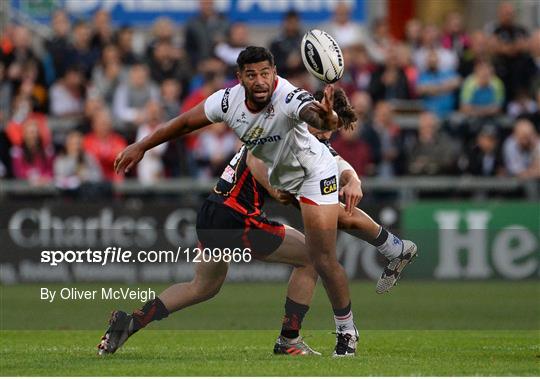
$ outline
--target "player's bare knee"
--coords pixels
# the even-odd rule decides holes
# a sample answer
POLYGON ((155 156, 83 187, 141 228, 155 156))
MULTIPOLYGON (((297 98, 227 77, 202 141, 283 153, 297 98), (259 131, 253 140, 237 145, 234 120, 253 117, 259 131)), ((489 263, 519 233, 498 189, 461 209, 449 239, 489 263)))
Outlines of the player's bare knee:
POLYGON ((317 255, 313 260, 313 264, 317 272, 322 276, 330 273, 334 269, 337 262, 337 260, 333 257, 329 255, 317 255))

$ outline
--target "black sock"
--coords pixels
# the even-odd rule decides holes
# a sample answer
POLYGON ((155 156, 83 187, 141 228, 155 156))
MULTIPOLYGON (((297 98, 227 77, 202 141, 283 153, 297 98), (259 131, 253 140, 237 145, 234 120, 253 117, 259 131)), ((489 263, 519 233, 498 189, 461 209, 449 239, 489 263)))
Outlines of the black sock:
POLYGON ((282 325, 281 336, 292 339, 299 337, 299 331, 301 328, 301 324, 305 315, 309 309, 308 305, 299 304, 287 297, 285 304, 285 313, 282 325))
POLYGON ((143 328, 152 321, 160 320, 167 317, 169 313, 165 306, 157 296, 155 299, 149 301, 140 309, 136 310, 132 313, 133 319, 133 333, 143 328))
POLYGON ((339 317, 343 317, 348 315, 351 311, 351 302, 349 302, 349 304, 344 308, 339 309, 333 308, 333 312, 335 316, 339 317))
POLYGON ((366 241, 368 242, 373 245, 373 246, 378 247, 384 244, 387 240, 389 235, 388 231, 381 226, 380 229, 379 235, 375 239, 371 241, 366 241))

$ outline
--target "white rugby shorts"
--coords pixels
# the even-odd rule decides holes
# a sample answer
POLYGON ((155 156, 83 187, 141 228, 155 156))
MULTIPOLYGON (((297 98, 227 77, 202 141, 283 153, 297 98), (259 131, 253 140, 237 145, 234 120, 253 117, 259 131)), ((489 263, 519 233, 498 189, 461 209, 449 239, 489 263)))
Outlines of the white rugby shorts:
POLYGON ((299 202, 314 205, 320 205, 339 204, 339 187, 338 166, 336 161, 327 148, 323 154, 325 155, 320 164, 309 173, 304 179, 303 183, 297 193, 296 196, 299 202))

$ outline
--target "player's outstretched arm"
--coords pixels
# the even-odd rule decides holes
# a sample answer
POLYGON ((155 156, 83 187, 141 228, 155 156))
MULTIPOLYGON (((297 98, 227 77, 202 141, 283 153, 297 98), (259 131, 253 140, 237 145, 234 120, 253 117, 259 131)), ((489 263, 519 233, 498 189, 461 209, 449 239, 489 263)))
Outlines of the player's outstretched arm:
POLYGON ((325 87, 324 96, 321 102, 313 101, 300 110, 299 117, 300 119, 309 125, 321 130, 336 130, 341 126, 341 122, 337 114, 333 109, 334 94, 334 90, 333 86, 329 85, 325 87))
POLYGON ((117 173, 122 172, 127 172, 133 168, 143 157, 145 152, 158 145, 173 139, 187 134, 210 124, 211 124, 206 115, 204 109, 204 102, 202 102, 195 107, 171 120, 143 139, 126 147, 116 158, 114 164, 114 168, 117 173))

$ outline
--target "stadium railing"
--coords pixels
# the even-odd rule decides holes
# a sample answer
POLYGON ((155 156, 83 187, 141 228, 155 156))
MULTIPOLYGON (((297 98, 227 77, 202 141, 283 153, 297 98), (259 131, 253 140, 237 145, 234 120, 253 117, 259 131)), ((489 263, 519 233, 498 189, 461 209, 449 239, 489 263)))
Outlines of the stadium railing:
MULTIPOLYGON (((451 197, 462 194, 477 200, 487 199, 493 196, 510 195, 524 200, 535 201, 540 200, 540 181, 534 180, 523 180, 516 178, 487 178, 467 176, 457 177, 418 177, 407 176, 391 178, 362 178, 362 187, 365 194, 383 194, 394 193, 399 201, 412 201, 418 199, 423 192, 442 197, 451 197)), ((199 180, 189 178, 166 179, 151 185, 144 185, 133 179, 129 179, 122 182, 113 184, 113 194, 135 196, 154 195, 203 194, 211 191, 217 179, 199 180)), ((0 198, 12 195, 17 196, 55 196, 61 194, 60 190, 53 185, 31 186, 26 181, 16 180, 0 180, 0 198)))

